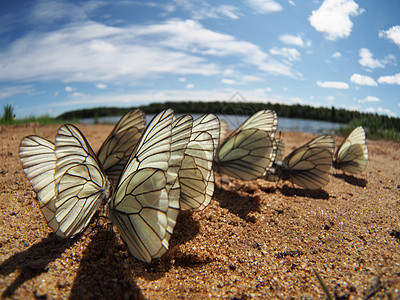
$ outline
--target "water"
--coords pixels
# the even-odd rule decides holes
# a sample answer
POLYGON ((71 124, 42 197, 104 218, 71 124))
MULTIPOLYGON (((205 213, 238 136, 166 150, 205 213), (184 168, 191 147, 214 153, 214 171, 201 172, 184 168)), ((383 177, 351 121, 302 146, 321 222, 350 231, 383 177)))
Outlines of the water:
MULTIPOLYGON (((345 124, 334 123, 325 121, 308 120, 287 118, 278 118, 278 130, 283 132, 288 131, 297 131, 316 134, 321 134, 332 133, 336 130, 345 125, 345 124)), ((246 120, 249 116, 237 115, 219 115, 219 118, 227 121, 229 129, 232 130, 236 128, 246 120)), ((98 117, 98 123, 103 123, 114 124, 118 122, 121 116, 113 116, 109 117, 98 117)), ((81 120, 82 123, 87 124, 94 124, 94 118, 87 118, 81 120)), ((146 119, 147 123, 151 120, 154 115, 146 115, 146 119)), ((192 114, 194 119, 198 118, 202 114, 192 114)))

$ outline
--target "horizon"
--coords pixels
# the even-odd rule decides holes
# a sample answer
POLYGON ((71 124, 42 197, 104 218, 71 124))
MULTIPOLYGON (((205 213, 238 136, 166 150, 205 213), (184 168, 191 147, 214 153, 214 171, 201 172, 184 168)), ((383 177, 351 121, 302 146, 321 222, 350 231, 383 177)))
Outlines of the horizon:
POLYGON ((0 3, 0 37, 0 100, 2 106, 9 104, 13 106, 17 118, 46 115, 54 117, 68 111, 106 106, 129 107, 172 101, 228 101, 237 91, 250 102, 266 102, 293 105, 297 104, 358 111, 396 117, 400 117, 400 71, 398 65, 400 46, 400 27, 398 17, 400 1, 390 0, 384 2, 344 0, 304 1, 245 0, 241 1, 219 1, 217 5, 210 1, 168 0, 153 2, 119 1, 65 1, 36 0, 0 3))

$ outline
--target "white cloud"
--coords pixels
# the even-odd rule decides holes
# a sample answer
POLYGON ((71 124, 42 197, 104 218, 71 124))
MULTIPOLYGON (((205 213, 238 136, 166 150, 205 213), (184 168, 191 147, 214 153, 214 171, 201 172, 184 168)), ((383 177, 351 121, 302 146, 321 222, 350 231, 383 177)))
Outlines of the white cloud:
POLYGON ((221 82, 225 84, 232 85, 236 84, 236 81, 232 79, 222 79, 221 82))
POLYGON ((96 88, 101 89, 107 89, 108 87, 106 84, 102 83, 97 83, 96 86, 96 88))
POLYGON ((389 109, 384 108, 380 107, 378 107, 377 110, 378 114, 385 114, 389 116, 396 117, 396 114, 394 113, 389 109))
POLYGON ((195 1, 185 0, 175 0, 176 7, 184 10, 190 13, 193 19, 198 20, 209 18, 215 18, 213 19, 219 18, 226 17, 234 20, 239 19, 240 15, 237 11, 239 11, 237 7, 230 5, 221 5, 217 6, 208 4, 206 1, 200 0, 195 1))
POLYGON ((375 59, 373 59, 373 55, 369 50, 365 48, 361 48, 359 51, 359 53, 360 57, 359 62, 362 66, 367 67, 372 69, 377 68, 384 68, 384 65, 379 60, 375 59))
POLYGON ((60 22, 64 21, 81 21, 87 19, 87 15, 106 4, 104 1, 85 1, 79 5, 75 5, 66 1, 38 0, 40 1, 35 1, 30 12, 28 16, 28 21, 35 25, 40 24, 48 24, 60 22))
POLYGON ((326 97, 326 100, 329 102, 334 102, 335 98, 334 96, 330 95, 326 97))
POLYGON ((188 89, 192 89, 196 86, 193 84, 187 84, 186 87, 188 89))
POLYGON ((279 36, 279 39, 284 43, 289 45, 293 45, 297 46, 302 47, 305 45, 301 37, 299 36, 297 36, 286 34, 279 36))
MULTIPOLYGON (((194 101, 205 101, 228 100, 237 90, 233 87, 229 86, 224 88, 200 90, 192 89, 162 90, 162 92, 146 91, 135 93, 126 93, 118 95, 109 95, 105 94, 93 96, 85 95, 81 98, 77 99, 69 99, 63 102, 59 100, 48 105, 52 107, 67 107, 70 109, 77 106, 108 105, 111 103, 122 106, 134 106, 153 102, 180 101, 186 101, 190 99, 194 101)), ((249 90, 241 90, 241 94, 246 95, 246 99, 251 99, 255 101, 270 101, 264 89, 251 89, 249 90)))
POLYGON ((291 97, 290 99, 293 103, 298 104, 304 105, 305 103, 305 102, 302 98, 298 97, 291 97))
POLYGON ((400 85, 400 73, 397 73, 397 74, 389 76, 382 76, 378 78, 378 83, 382 84, 395 84, 400 85))
POLYGON ((85 95, 85 94, 79 92, 76 92, 72 93, 68 96, 73 97, 81 97, 85 95))
POLYGON ((276 75, 281 75, 290 77, 295 78, 301 78, 302 74, 298 72, 292 70, 290 66, 287 65, 277 61, 271 61, 269 62, 260 64, 259 67, 262 71, 276 75))
POLYGON ((283 10, 283 8, 279 3, 272 0, 246 0, 246 3, 253 9, 255 13, 261 14, 265 14, 273 12, 277 12, 283 10))
POLYGON ((317 81, 317 85, 324 88, 328 88, 343 89, 348 89, 349 87, 349 85, 348 84, 344 82, 330 81, 320 82, 322 81, 317 81))
POLYGON ((270 54, 274 55, 278 55, 288 59, 290 61, 300 60, 301 55, 300 54, 298 50, 294 48, 285 48, 287 47, 279 48, 275 47, 270 49, 270 54))
POLYGON ((345 38, 349 36, 351 32, 353 24, 349 17, 353 16, 357 16, 364 12, 364 10, 359 8, 358 4, 351 0, 325 0, 322 4, 318 9, 313 11, 309 19, 310 24, 319 32, 323 33, 326 39, 331 40, 335 40, 339 38, 345 38))
POLYGON ((43 34, 32 34, 18 40, 5 51, 0 53, 0 64, 4 65, 5 61, 13 61, 0 73, 0 80, 19 80, 23 81, 30 80, 40 81, 51 80, 58 80, 66 82, 77 81, 87 82, 96 81, 108 81, 126 78, 130 81, 135 79, 162 73, 183 74, 200 74, 205 76, 219 73, 218 67, 214 64, 201 57, 180 51, 169 50, 159 46, 139 43, 136 34, 138 28, 119 28, 107 26, 91 22, 75 23, 60 30, 43 34), (98 51, 102 50, 93 46, 93 40, 102 40, 109 45, 113 45, 115 51, 98 51))
POLYGON ((377 82, 371 77, 354 73, 350 78, 350 82, 352 82, 359 85, 376 86, 377 86, 377 82))
POLYGON ((221 66, 214 60, 223 57, 235 58, 240 66, 245 64, 254 66, 263 71, 273 74, 294 77, 299 76, 288 65, 272 59, 255 44, 245 41, 241 41, 230 35, 220 33, 206 29, 200 24, 192 20, 182 21, 174 19, 163 23, 147 25, 139 25, 119 28, 88 21, 74 23, 52 32, 44 33, 32 33, 14 42, 0 52, 0 64, 2 68, 0 75, 0 81, 5 80, 35 81, 58 80, 65 82, 89 82, 132 81, 162 74, 169 74, 186 75, 193 74, 207 76, 221 74, 221 66))
POLYGON ((32 85, 15 85, 17 86, 12 86, 4 87, 0 88, 0 100, 12 97, 17 95, 24 94, 31 94, 34 90, 32 85))
POLYGON ((66 92, 71 92, 77 90, 76 88, 70 86, 66 86, 65 89, 66 92))
POLYGON ((373 58, 373 54, 372 53, 369 49, 365 48, 360 48, 359 53, 360 58, 358 62, 364 67, 371 69, 380 68, 384 68, 386 64, 392 64, 396 62, 396 58, 392 55, 389 54, 382 59, 381 60, 373 58))
POLYGON ((247 76, 243 76, 242 80, 245 82, 262 82, 265 80, 262 78, 257 76, 249 75, 245 75, 247 76))
POLYGON ((341 57, 341 53, 339 52, 334 52, 332 55, 332 57, 337 59, 341 57))
POLYGON ((231 76, 236 72, 232 69, 227 69, 225 70, 224 70, 222 74, 225 76, 231 76))
POLYGON ((293 6, 295 6, 295 2, 291 0, 289 0, 288 3, 293 6))
POLYGON ((369 107, 365 109, 366 112, 371 113, 375 113, 375 109, 373 107, 369 107))
POLYGON ((359 99, 358 101, 359 103, 374 102, 380 102, 380 99, 378 97, 372 96, 367 96, 367 97, 363 99, 359 99))
POLYGON ((377 113, 382 115, 386 115, 394 117, 396 117, 396 114, 391 111, 390 109, 386 109, 381 107, 379 107, 376 109, 372 107, 369 107, 365 109, 366 112, 373 113, 377 113))
POLYGON ((383 30, 379 31, 378 36, 382 38, 386 38, 386 39, 390 40, 398 46, 400 47, 400 25, 397 25, 390 28, 390 29, 385 31, 383 30))
POLYGON ((186 82, 186 78, 185 77, 181 77, 177 80, 180 82, 186 82))

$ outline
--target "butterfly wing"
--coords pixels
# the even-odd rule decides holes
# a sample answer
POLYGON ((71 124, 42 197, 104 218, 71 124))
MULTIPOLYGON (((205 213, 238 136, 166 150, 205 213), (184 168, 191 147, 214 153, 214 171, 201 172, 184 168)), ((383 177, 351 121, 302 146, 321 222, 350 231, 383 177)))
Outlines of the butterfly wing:
POLYGON ((365 170, 368 160, 368 151, 365 140, 365 133, 364 128, 360 126, 353 130, 336 151, 333 164, 335 168, 354 174, 358 174, 365 170))
POLYGON ((93 215, 104 199, 108 198, 109 190, 109 183, 102 171, 99 163, 94 153, 86 139, 76 126, 72 125, 62 125, 58 131, 56 138, 54 153, 56 157, 56 161, 54 177, 56 190, 55 209, 55 219, 59 226, 58 231, 67 237, 73 237, 85 229, 93 215))
POLYGON ((166 230, 167 234, 166 238, 168 241, 176 224, 176 220, 181 206, 180 200, 181 186, 178 173, 179 174, 182 164, 187 146, 191 135, 193 124, 193 118, 189 115, 184 115, 177 119, 172 123, 171 138, 171 152, 167 174, 167 187, 169 198, 169 207, 167 213, 168 225, 166 230))
POLYGON ((212 114, 206 114, 194 121, 191 137, 186 149, 184 158, 179 174, 179 181, 181 185, 181 209, 199 211, 203 209, 210 203, 212 195, 214 191, 214 176, 212 166, 214 157, 219 143, 220 127, 219 118, 212 114))
POLYGON ((220 148, 214 160, 214 164, 215 170, 233 177, 244 180, 252 180, 260 177, 264 175, 266 170, 270 168, 274 160, 276 153, 273 147, 273 140, 267 131, 254 128, 247 129, 238 131, 230 135, 220 148))
POLYGON ((242 130, 251 129, 255 128, 256 129, 263 130, 269 133, 271 139, 274 139, 275 133, 277 128, 278 122, 277 114, 274 111, 270 110, 261 110, 251 116, 231 134, 234 134, 242 130))
POLYGON ((225 120, 220 120, 220 140, 219 144, 223 144, 222 143, 226 138, 228 135, 228 122, 225 120))
POLYGON ((175 181, 172 172, 168 173, 171 152, 173 111, 168 109, 155 116, 145 130, 134 152, 129 159, 121 175, 117 188, 108 205, 110 218, 117 227, 133 256, 142 261, 149 262, 153 259, 161 256, 168 250, 170 237, 172 233, 171 227, 176 220, 176 200, 170 202, 170 196, 175 193, 169 194, 172 188, 171 183, 175 181))
POLYGON ((132 110, 123 116, 116 125, 99 150, 97 156, 106 175, 115 183, 116 183, 128 159, 132 153, 145 127, 145 115, 141 110, 138 109, 132 110))
POLYGON ((199 133, 202 132, 206 132, 210 134, 213 141, 214 147, 214 151, 215 153, 219 145, 221 127, 219 118, 216 115, 212 114, 204 114, 204 115, 200 117, 193 122, 193 126, 192 135, 195 136, 199 133))
MULTIPOLYGON (((54 175, 56 163, 56 157, 54 151, 55 147, 53 143, 39 136, 27 136, 20 141, 19 154, 23 169, 35 192, 36 192, 39 203, 39 206, 48 224, 54 232, 58 232, 59 225, 55 219, 55 188, 54 175)), ((63 233, 59 232, 59 236, 66 237, 63 233)))
POLYGON ((285 180, 289 179, 294 183, 307 189, 317 189, 323 187, 328 183, 332 166, 332 156, 334 145, 333 137, 329 135, 321 135, 302 146, 296 149, 285 158, 279 169, 280 177, 285 180))

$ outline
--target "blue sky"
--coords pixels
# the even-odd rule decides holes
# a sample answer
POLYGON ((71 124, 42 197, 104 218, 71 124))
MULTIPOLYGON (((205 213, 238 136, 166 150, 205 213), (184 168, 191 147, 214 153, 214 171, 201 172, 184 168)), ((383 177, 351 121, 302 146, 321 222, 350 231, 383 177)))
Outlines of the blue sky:
POLYGON ((400 117, 400 0, 372 0, 276 1, 268 0, 216 1, 194 0, 136 1, 61 1, 57 0, 19 1, 4 0, 0 2, 0 105, 13 104, 18 119, 27 116, 48 114, 54 117, 68 110, 102 106, 136 106, 153 102, 193 100, 228 100, 237 90, 246 100, 343 108, 400 117))

